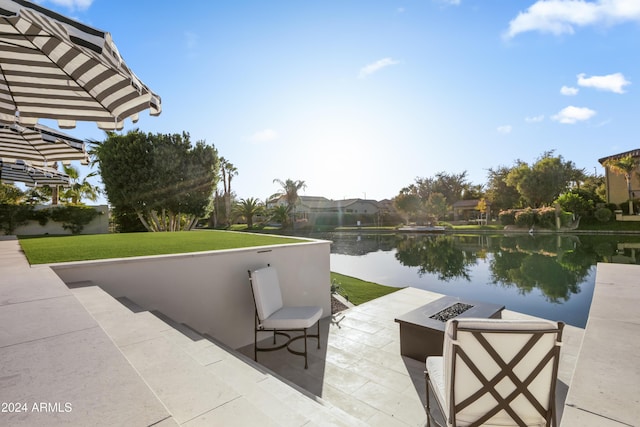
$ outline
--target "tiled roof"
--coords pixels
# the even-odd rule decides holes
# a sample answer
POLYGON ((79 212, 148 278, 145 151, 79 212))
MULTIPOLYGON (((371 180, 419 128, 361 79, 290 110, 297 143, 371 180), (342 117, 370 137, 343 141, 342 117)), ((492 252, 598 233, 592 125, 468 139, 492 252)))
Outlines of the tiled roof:
POLYGON ((617 154, 605 157, 598 159, 598 162, 601 164, 610 159, 613 159, 625 157, 631 155, 629 156, 636 157, 640 157, 640 149, 635 149, 633 150, 632 150, 617 154))

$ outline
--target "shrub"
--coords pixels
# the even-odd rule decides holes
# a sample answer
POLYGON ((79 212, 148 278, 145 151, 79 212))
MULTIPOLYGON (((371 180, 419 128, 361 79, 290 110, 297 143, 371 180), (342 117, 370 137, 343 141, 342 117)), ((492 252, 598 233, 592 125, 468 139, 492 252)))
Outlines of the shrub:
POLYGON ((608 222, 612 218, 613 214, 611 210, 607 208, 603 207, 596 210, 594 215, 597 220, 601 222, 608 222))
POLYGON ((34 210, 33 206, 20 204, 0 204, 0 229, 3 230, 6 235, 12 234, 18 226, 27 224, 28 220, 30 219, 31 215, 34 210))
POLYGON ((529 227, 533 226, 536 222, 536 214, 531 208, 527 208, 519 211, 515 214, 515 225, 522 227, 529 227))
POLYGON ((539 209, 535 212, 537 217, 536 222, 538 224, 542 227, 547 228, 551 228, 556 229, 556 209, 552 207, 545 207, 539 209))
POLYGON ((613 212, 617 210, 619 210, 619 205, 612 203, 608 203, 603 207, 605 207, 612 211, 613 212))
POLYGON ((505 226, 508 225, 514 225, 515 223, 515 211, 511 209, 503 211, 499 211, 499 220, 501 224, 505 226))
POLYGON ((574 221, 574 217, 573 213, 569 212, 564 212, 563 210, 560 215, 560 220, 561 226, 567 226, 573 222, 574 221))
POLYGON ((561 206, 563 210, 567 211, 572 212, 576 215, 581 216, 588 216, 593 213, 594 205, 594 201, 586 198, 582 195, 575 192, 570 192, 563 194, 556 199, 556 203, 557 203, 561 206))
POLYGON ((69 230, 74 234, 79 234, 83 229, 85 225, 91 222, 94 218, 101 213, 93 208, 84 206, 63 206, 52 209, 51 214, 52 219, 57 222, 61 222, 64 229, 69 230))

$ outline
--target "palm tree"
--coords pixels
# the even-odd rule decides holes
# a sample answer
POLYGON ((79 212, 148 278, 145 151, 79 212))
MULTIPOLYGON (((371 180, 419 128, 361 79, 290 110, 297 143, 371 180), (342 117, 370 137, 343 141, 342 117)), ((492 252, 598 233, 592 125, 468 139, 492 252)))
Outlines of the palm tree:
POLYGON ((282 228, 286 228, 289 220, 290 208, 289 206, 279 205, 280 206, 275 206, 269 210, 269 214, 270 220, 274 221, 281 224, 282 228))
POLYGON ((249 198, 245 199, 241 199, 239 203, 234 206, 234 213, 242 216, 246 218, 248 230, 249 229, 253 228, 253 217, 262 213, 264 209, 264 207, 258 199, 254 198, 249 198))
POLYGON ((294 225, 295 223, 295 206, 299 199, 298 191, 302 189, 306 189, 306 183, 301 180, 295 180, 288 179, 285 181, 278 179, 274 179, 273 182, 279 184, 282 188, 280 192, 275 194, 279 196, 284 196, 291 215, 291 224, 294 225))
POLYGON ((231 224, 231 185, 232 177, 238 175, 238 171, 236 167, 230 162, 223 157, 220 157, 220 172, 223 182, 223 188, 224 192, 223 195, 225 206, 225 212, 227 220, 227 225, 230 226, 231 224))
POLYGON ((71 165, 63 165, 64 172, 71 178, 72 182, 71 186, 60 196, 68 202, 66 203, 77 204, 81 204, 83 197, 94 202, 98 200, 98 197, 101 191, 100 188, 91 184, 88 179, 97 175, 96 171, 90 173, 80 180, 79 170, 71 165))
POLYGON ((626 181, 628 193, 629 213, 631 216, 633 213, 632 190, 631 181, 634 173, 636 173, 639 164, 638 159, 630 155, 618 158, 611 158, 604 161, 603 166, 612 172, 619 175, 623 175, 626 181))

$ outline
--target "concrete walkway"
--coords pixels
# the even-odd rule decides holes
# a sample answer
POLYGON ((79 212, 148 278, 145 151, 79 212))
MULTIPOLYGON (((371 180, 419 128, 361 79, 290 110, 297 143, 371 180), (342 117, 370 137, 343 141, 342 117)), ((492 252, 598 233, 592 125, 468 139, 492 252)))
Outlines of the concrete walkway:
POLYGON ((640 265, 605 264, 600 262, 597 267, 596 286, 580 352, 567 399, 562 427, 603 427, 640 426, 640 265))
POLYGON ((98 426, 132 425, 143 426, 177 426, 171 415, 151 391, 101 328, 53 271, 47 267, 30 267, 17 240, 0 240, 0 403, 5 405, 0 413, 0 426, 17 426, 93 425, 98 426))

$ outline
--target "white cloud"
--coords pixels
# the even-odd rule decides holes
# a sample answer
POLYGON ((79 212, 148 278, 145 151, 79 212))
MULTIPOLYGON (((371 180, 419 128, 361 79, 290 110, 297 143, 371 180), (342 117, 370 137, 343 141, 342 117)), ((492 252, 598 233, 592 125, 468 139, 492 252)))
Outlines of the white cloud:
POLYGON ((596 115, 596 111, 590 109, 585 107, 568 106, 563 109, 557 114, 551 117, 555 121, 565 124, 574 124, 579 121, 583 121, 588 120, 592 117, 596 115))
MULTIPOLYGON (((71 10, 85 10, 89 8, 93 2, 93 0, 49 0, 46 2, 51 3, 56 5, 65 7, 71 10)), ((43 2, 38 2, 41 3, 43 2)))
POLYGON ((525 118, 525 122, 530 123, 538 123, 544 121, 544 115, 540 115, 536 116, 528 117, 525 118))
POLYGON ((383 68, 394 65, 398 64, 400 62, 387 57, 367 65, 361 69, 359 74, 359 78, 363 78, 378 71, 383 68))
POLYGON ((560 92, 562 95, 569 96, 574 96, 578 94, 579 90, 579 89, 574 87, 562 86, 561 90, 560 88, 560 92))
POLYGON ((512 126, 510 125, 502 125, 497 127, 497 131, 502 134, 508 134, 512 132, 512 126))
POLYGON ((583 73, 578 75, 578 85, 585 87, 591 87, 600 90, 609 91, 620 94, 625 93, 624 86, 631 84, 626 80, 622 73, 616 73, 603 76, 594 76, 588 77, 583 73))
POLYGON ((555 35, 566 34, 573 34, 576 27, 583 27, 593 25, 612 25, 631 21, 640 22, 640 1, 634 0, 598 0, 590 2, 583 0, 538 0, 524 12, 520 12, 517 17, 510 21, 508 30, 504 34, 504 38, 511 38, 520 33, 531 31, 538 31, 542 33, 550 33, 555 35))
POLYGON ((441 3, 445 3, 444 4, 457 6, 460 5, 461 1, 462 0, 437 0, 441 3))
POLYGON ((277 139, 278 135, 276 131, 272 129, 264 129, 259 131, 258 131, 251 135, 249 139, 251 142, 260 143, 272 141, 277 139))

